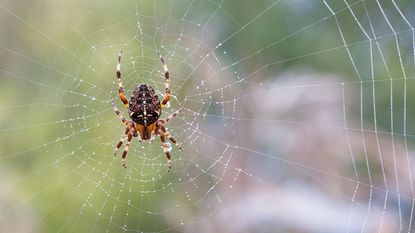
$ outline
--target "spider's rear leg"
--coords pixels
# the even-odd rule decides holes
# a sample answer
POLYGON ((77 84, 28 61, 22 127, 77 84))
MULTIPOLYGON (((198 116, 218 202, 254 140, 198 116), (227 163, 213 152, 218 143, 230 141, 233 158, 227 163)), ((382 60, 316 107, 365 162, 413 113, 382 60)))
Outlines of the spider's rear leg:
POLYGON ((163 65, 165 80, 166 81, 165 86, 165 95, 163 99, 161 104, 161 108, 164 108, 165 104, 166 105, 170 98, 170 81, 168 68, 164 61, 163 57, 159 54, 158 54, 161 61, 163 65))
POLYGON ((119 149, 122 145, 126 138, 129 131, 129 127, 127 127, 120 140, 116 146, 114 153, 114 157, 115 157, 119 149))
POLYGON ((170 141, 182 151, 183 151, 183 149, 179 143, 177 143, 177 142, 168 130, 163 126, 160 127, 164 133, 169 139, 170 141))
POLYGON ((134 136, 134 137, 138 137, 138 142, 140 143, 144 142, 143 141, 141 137, 137 132, 134 136))
POLYGON ((166 143, 165 138, 164 132, 160 129, 158 129, 157 132, 159 135, 160 139, 162 143, 162 147, 168 161, 168 173, 171 169, 172 164, 171 160, 171 156, 166 143))
POLYGON ((129 129, 131 130, 129 131, 126 145, 122 155, 122 164, 124 168, 126 168, 125 161, 126 156, 128 152, 129 146, 131 142, 131 140, 133 136, 133 129, 129 129))
POLYGON ((124 94, 123 89, 123 87, 121 79, 121 60, 122 52, 121 50, 118 56, 118 62, 116 68, 116 72, 118 87, 119 96, 122 102, 123 102, 127 109, 128 109, 128 101, 124 94))

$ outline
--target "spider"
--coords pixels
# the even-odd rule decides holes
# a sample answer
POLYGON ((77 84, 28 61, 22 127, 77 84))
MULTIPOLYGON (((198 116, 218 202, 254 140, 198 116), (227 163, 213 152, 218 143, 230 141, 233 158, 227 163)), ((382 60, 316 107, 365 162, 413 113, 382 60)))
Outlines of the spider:
POLYGON ((159 136, 162 143, 161 145, 166 156, 168 164, 168 173, 171 169, 171 156, 166 141, 166 137, 172 142, 181 150, 184 150, 182 148, 172 136, 164 125, 170 120, 177 116, 181 112, 183 108, 179 109, 165 118, 160 118, 162 110, 168 102, 170 98, 170 89, 169 85, 170 81, 169 76, 169 72, 162 56, 158 54, 164 69, 165 85, 165 95, 161 103, 153 88, 147 84, 139 84, 134 90, 130 100, 128 101, 124 94, 121 78, 121 61, 122 51, 120 51, 116 68, 116 74, 118 86, 118 91, 120 99, 128 110, 130 120, 125 119, 122 114, 115 105, 114 100, 112 103, 113 109, 122 122, 126 127, 114 151, 114 158, 125 140, 128 139, 122 154, 122 165, 126 169, 125 160, 132 137, 138 137, 139 142, 151 139, 155 136, 159 136))

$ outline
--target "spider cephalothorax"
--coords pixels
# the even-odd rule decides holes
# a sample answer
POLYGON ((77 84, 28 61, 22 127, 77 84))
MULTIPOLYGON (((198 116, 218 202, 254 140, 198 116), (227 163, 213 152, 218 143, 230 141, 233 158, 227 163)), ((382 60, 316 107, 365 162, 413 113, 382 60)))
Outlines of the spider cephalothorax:
POLYGON ((122 163, 125 168, 125 160, 132 137, 138 137, 139 141, 151 139, 152 135, 159 136, 162 143, 162 147, 168 161, 168 172, 171 168, 170 154, 165 139, 166 137, 172 141, 175 145, 182 149, 165 127, 164 124, 176 116, 183 109, 180 109, 170 115, 166 118, 160 118, 162 110, 169 100, 170 99, 169 76, 168 69, 164 62, 164 59, 159 55, 161 61, 163 65, 166 84, 166 93, 161 103, 156 93, 152 87, 147 84, 142 84, 136 87, 134 90, 130 100, 128 101, 124 94, 121 78, 121 71, 120 67, 121 57, 121 52, 120 52, 116 69, 116 73, 120 99, 124 104, 128 110, 129 116, 132 119, 127 121, 113 103, 113 107, 115 112, 126 126, 125 131, 115 149, 114 157, 127 137, 127 141, 122 156, 122 163))

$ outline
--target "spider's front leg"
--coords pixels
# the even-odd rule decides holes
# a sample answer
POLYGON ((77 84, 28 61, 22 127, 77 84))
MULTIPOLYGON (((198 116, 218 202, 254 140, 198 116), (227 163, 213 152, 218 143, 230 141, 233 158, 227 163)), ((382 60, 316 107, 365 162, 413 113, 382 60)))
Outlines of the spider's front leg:
POLYGON ((168 68, 164 61, 163 57, 159 54, 158 54, 161 61, 163 65, 165 80, 166 81, 165 88, 165 95, 163 99, 161 105, 162 110, 164 107, 168 102, 170 98, 170 81, 168 68))
POLYGON ((124 94, 123 87, 121 79, 121 61, 122 51, 119 52, 117 67, 116 65, 116 75, 117 79, 119 96, 122 102, 123 102, 127 109, 128 109, 129 105, 128 106, 128 101, 124 94))

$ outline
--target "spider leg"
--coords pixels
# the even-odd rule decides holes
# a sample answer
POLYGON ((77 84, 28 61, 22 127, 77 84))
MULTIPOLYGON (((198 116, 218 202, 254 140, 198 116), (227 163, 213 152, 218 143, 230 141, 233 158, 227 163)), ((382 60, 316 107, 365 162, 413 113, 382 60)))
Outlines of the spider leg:
POLYGON ((126 156, 128 152, 129 146, 131 142, 131 140, 133 136, 133 130, 135 129, 131 128, 128 134, 127 142, 122 155, 122 164, 124 168, 126 168, 125 161, 126 156))
POLYGON ((139 143, 142 143, 143 141, 140 135, 139 134, 137 135, 139 143))
POLYGON ((165 105, 166 105, 170 98, 170 81, 168 68, 164 61, 163 56, 162 58, 161 54, 158 54, 161 61, 163 65, 165 80, 166 80, 165 87, 166 92, 161 104, 161 108, 163 109, 165 105))
POLYGON ((168 130, 162 125, 160 128, 173 144, 175 144, 175 146, 177 146, 182 152, 183 150, 183 149, 180 144, 177 143, 177 142, 168 130))
POLYGON ((122 102, 123 102, 127 109, 128 109, 128 101, 124 94, 123 89, 123 87, 121 79, 121 60, 122 52, 121 50, 118 56, 118 62, 116 68, 116 72, 118 87, 119 96, 122 102))
POLYGON ((166 118, 163 119, 163 122, 167 122, 177 116, 183 109, 184 108, 181 108, 171 114, 166 118))
POLYGON ((164 132, 160 129, 158 129, 157 132, 159 135, 160 139, 162 143, 162 147, 167 159, 168 163, 168 173, 171 169, 171 164, 172 166, 171 157, 171 156, 166 143, 165 138, 164 132))
POLYGON ((125 125, 127 124, 127 120, 124 118, 122 114, 115 105, 114 101, 113 100, 112 105, 114 110, 116 114, 125 125))
POLYGON ((119 149, 122 145, 128 133, 129 130, 131 130, 127 127, 120 140, 116 146, 114 153, 114 157, 115 157, 119 149))

